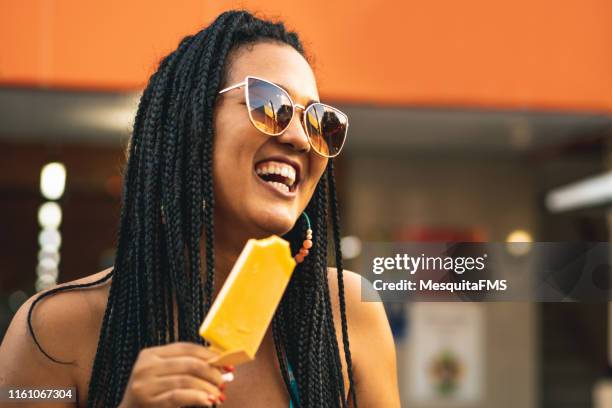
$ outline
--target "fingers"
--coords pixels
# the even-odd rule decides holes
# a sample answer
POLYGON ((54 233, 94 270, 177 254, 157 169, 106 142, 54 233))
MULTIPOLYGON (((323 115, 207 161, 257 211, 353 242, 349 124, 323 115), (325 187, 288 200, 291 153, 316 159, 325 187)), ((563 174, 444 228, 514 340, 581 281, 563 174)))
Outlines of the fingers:
POLYGON ((213 352, 208 348, 198 344, 186 342, 177 342, 168 345, 152 347, 148 350, 150 350, 160 357, 166 358, 186 355, 190 355, 201 359, 207 361, 214 357, 218 356, 218 353, 213 352))
POLYGON ((187 356, 179 356, 181 357, 166 358, 163 364, 157 365, 152 373, 158 375, 189 374, 207 381, 218 387, 224 382, 221 371, 198 358, 187 356))
POLYGON ((221 368, 214 366, 208 362, 218 354, 198 344, 182 342, 143 349, 139 354, 131 373, 127 388, 122 404, 127 407, 149 406, 153 407, 208 406, 226 401, 224 391, 225 383, 232 380, 223 376, 232 376, 233 367, 225 367, 221 368))
POLYGON ((202 406, 211 406, 214 402, 206 392, 192 389, 174 389, 155 396, 151 401, 152 404, 157 404, 162 407, 174 408, 182 406, 191 406, 195 405, 202 406))
POLYGON ((173 389, 190 389, 198 391, 204 391, 208 394, 212 395, 215 399, 218 399, 222 393, 219 388, 204 380, 188 375, 168 375, 166 376, 158 377, 150 383, 150 393, 154 396, 161 394, 173 389))

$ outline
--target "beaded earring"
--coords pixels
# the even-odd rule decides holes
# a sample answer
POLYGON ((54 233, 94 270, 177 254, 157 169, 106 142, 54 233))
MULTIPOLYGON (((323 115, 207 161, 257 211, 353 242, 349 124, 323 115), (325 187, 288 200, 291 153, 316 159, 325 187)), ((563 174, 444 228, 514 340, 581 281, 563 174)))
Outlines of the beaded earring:
POLYGON ((297 264, 303 262, 305 257, 309 254, 309 250, 313 245, 312 238, 313 238, 310 220, 306 212, 303 212, 303 214, 307 224, 306 238, 303 242, 302 246, 298 253, 293 257, 297 264))

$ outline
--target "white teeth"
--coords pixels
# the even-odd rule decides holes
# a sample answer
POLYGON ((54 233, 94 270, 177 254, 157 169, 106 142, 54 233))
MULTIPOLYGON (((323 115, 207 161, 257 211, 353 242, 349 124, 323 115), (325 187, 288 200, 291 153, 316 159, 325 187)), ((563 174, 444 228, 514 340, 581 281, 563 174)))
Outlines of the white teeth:
POLYGON ((289 191, 289 187, 279 182, 269 181, 266 182, 271 185, 278 190, 282 192, 288 193, 289 191))
POLYGON ((296 178, 296 171, 294 167, 285 163, 277 162, 269 162, 262 165, 259 165, 256 169, 256 174, 260 175, 275 174, 280 175, 283 177, 287 178, 288 186, 292 186, 295 182, 296 178))

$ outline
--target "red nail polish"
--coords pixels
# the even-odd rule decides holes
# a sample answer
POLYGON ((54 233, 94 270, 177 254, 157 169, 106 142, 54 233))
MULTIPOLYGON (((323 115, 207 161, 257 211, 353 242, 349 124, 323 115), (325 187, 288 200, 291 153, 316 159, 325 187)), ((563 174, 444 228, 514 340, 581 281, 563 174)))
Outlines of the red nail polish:
POLYGON ((226 385, 226 383, 222 383, 219 387, 219 388, 221 391, 225 391, 226 385))
POLYGON ((225 397, 224 393, 223 393, 219 395, 219 400, 223 403, 226 399, 226 395, 225 397))
POLYGON ((227 365, 222 368, 226 371, 233 372, 235 371, 235 367, 232 365, 227 365))

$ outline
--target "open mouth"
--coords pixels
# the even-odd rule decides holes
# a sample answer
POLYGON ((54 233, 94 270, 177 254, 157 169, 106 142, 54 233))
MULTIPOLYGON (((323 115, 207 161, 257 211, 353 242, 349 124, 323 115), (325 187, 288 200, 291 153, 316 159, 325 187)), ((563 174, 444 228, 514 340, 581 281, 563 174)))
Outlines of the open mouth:
POLYGON ((287 163, 273 160, 266 160, 256 164, 255 171, 258 177, 283 194, 294 192, 298 183, 297 180, 297 171, 295 167, 287 163))

